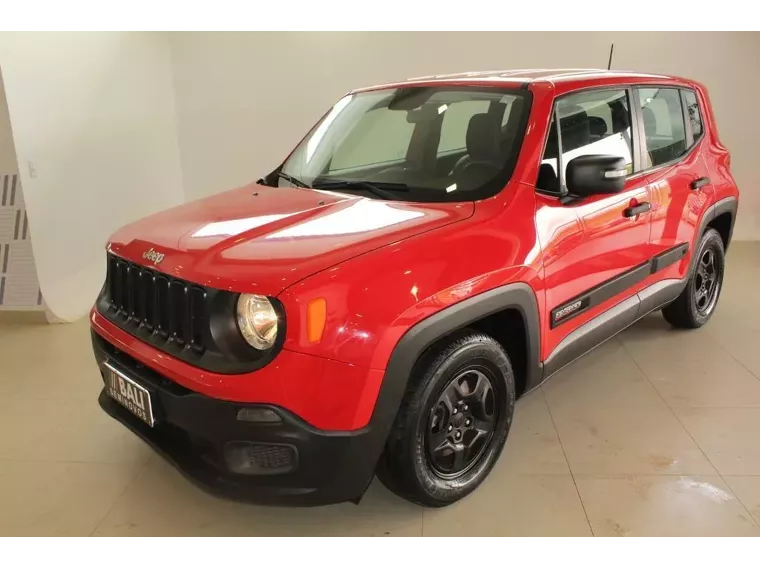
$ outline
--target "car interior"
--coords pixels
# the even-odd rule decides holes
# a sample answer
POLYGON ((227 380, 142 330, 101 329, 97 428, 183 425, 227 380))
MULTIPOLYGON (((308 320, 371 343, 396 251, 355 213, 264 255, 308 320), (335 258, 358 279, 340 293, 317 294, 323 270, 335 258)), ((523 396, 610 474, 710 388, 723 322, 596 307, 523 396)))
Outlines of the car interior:
POLYGON ((417 108, 406 110, 406 121, 414 125, 405 156, 395 161, 336 170, 328 163, 325 169, 325 178, 361 179, 389 183, 403 183, 409 186, 448 191, 464 191, 476 189, 503 172, 516 159, 525 100, 521 97, 485 98, 481 102, 488 103, 478 106, 486 110, 471 115, 466 121, 466 129, 459 124, 451 127, 449 143, 458 147, 442 149, 442 132, 446 127, 447 114, 459 105, 473 102, 472 94, 451 92, 446 99, 434 97, 417 108))
POLYGON ((682 116, 682 108, 678 92, 674 89, 659 89, 655 95, 643 103, 642 112, 647 147, 651 165, 660 165, 676 159, 686 151, 686 139, 682 116), (673 91, 676 96, 657 96, 666 91, 673 91), (667 132, 663 131, 667 126, 667 132))
MULTIPOLYGON (((611 100, 593 100, 579 104, 570 103, 562 105, 560 121, 563 155, 572 152, 601 141, 616 134, 621 134, 630 147, 631 142, 629 111, 621 98, 615 98, 611 100)), ((559 181, 557 174, 558 140, 556 122, 552 122, 536 184, 537 188, 547 192, 560 193, 559 181)))

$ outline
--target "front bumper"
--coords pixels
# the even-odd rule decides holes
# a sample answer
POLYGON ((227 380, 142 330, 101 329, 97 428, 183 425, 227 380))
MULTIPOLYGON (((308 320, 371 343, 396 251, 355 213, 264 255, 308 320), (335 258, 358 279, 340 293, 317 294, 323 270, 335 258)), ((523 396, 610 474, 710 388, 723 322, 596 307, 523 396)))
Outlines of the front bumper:
POLYGON ((386 427, 374 428, 372 423, 363 429, 349 432, 328 432, 315 429, 291 413, 277 406, 232 402, 211 398, 189 390, 167 379, 114 347, 92 331, 93 352, 102 371, 105 361, 150 391, 157 423, 151 428, 107 395, 105 388, 100 394, 99 402, 104 411, 134 432, 201 488, 211 493, 236 500, 276 505, 319 505, 359 499, 371 481, 383 447, 386 427), (240 459, 253 459, 257 464, 256 473, 240 473, 240 459), (269 422, 254 422, 251 416, 266 409, 269 422))

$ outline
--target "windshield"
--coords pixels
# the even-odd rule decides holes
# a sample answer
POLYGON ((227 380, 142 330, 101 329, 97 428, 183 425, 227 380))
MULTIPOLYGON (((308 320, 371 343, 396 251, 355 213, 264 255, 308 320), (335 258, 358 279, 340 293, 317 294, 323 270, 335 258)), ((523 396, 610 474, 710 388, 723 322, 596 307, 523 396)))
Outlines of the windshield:
POLYGON ((264 180, 267 184, 286 186, 296 185, 361 194, 371 198, 431 202, 476 200, 496 194, 508 181, 517 159, 529 112, 530 92, 525 90, 478 87, 409 87, 350 94, 339 100, 306 137, 279 169, 264 180))

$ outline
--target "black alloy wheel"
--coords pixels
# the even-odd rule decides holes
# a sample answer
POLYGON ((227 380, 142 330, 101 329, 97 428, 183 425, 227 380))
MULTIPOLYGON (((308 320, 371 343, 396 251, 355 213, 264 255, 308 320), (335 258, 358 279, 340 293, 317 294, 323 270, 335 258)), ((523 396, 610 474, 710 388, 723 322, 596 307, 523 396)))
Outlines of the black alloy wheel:
POLYGON ((721 283, 720 274, 720 269, 717 264, 716 253, 713 249, 708 248, 703 251, 696 267, 694 290, 694 300, 697 311, 701 314, 705 315, 712 311, 717 300, 719 288, 721 283))
POLYGON ((448 383, 430 413, 429 427, 426 438, 426 447, 431 466, 436 473, 445 479, 452 479, 466 472, 480 457, 493 436, 497 417, 497 409, 494 390, 488 369, 467 369, 448 383))
POLYGON ((500 456, 510 429, 515 404, 515 380, 510 360, 503 346, 491 336, 472 330, 463 330, 454 333, 429 350, 416 364, 378 468, 378 477, 390 489, 403 498, 428 507, 442 507, 458 501, 476 489, 487 477, 500 456))
POLYGON ((719 233, 711 227, 704 233, 695 250, 692 262, 691 274, 679 296, 662 310, 663 315, 670 324, 678 328, 691 329, 700 327, 706 323, 715 311, 721 291, 725 268, 725 250, 723 240, 719 233))

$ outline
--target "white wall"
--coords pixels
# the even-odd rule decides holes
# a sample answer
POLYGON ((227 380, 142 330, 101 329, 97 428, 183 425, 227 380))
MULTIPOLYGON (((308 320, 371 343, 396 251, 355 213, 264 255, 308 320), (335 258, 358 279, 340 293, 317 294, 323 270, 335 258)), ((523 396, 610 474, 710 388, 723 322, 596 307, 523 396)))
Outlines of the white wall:
POLYGON ((721 136, 732 152, 732 167, 743 194, 741 207, 735 237, 760 239, 760 181, 755 165, 760 129, 760 117, 752 104, 760 95, 760 74, 753 72, 760 57, 760 33, 652 33, 638 32, 542 33, 536 32, 440 33, 191 33, 169 33, 177 108, 179 141, 186 195, 190 200, 252 181, 276 166, 327 108, 350 88, 417 76, 458 71, 542 67, 606 67, 610 42, 615 42, 614 68, 686 75, 706 83, 714 100, 721 136))
POLYGON ((106 274, 104 246, 109 234, 123 224, 157 210, 176 205, 184 199, 178 146, 169 52, 164 35, 145 33, 43 33, 0 33, 0 60, 30 226, 34 236, 33 245, 42 293, 51 312, 65 321, 83 316, 91 306, 106 274), (33 163, 37 175, 30 175, 29 162, 33 163))

